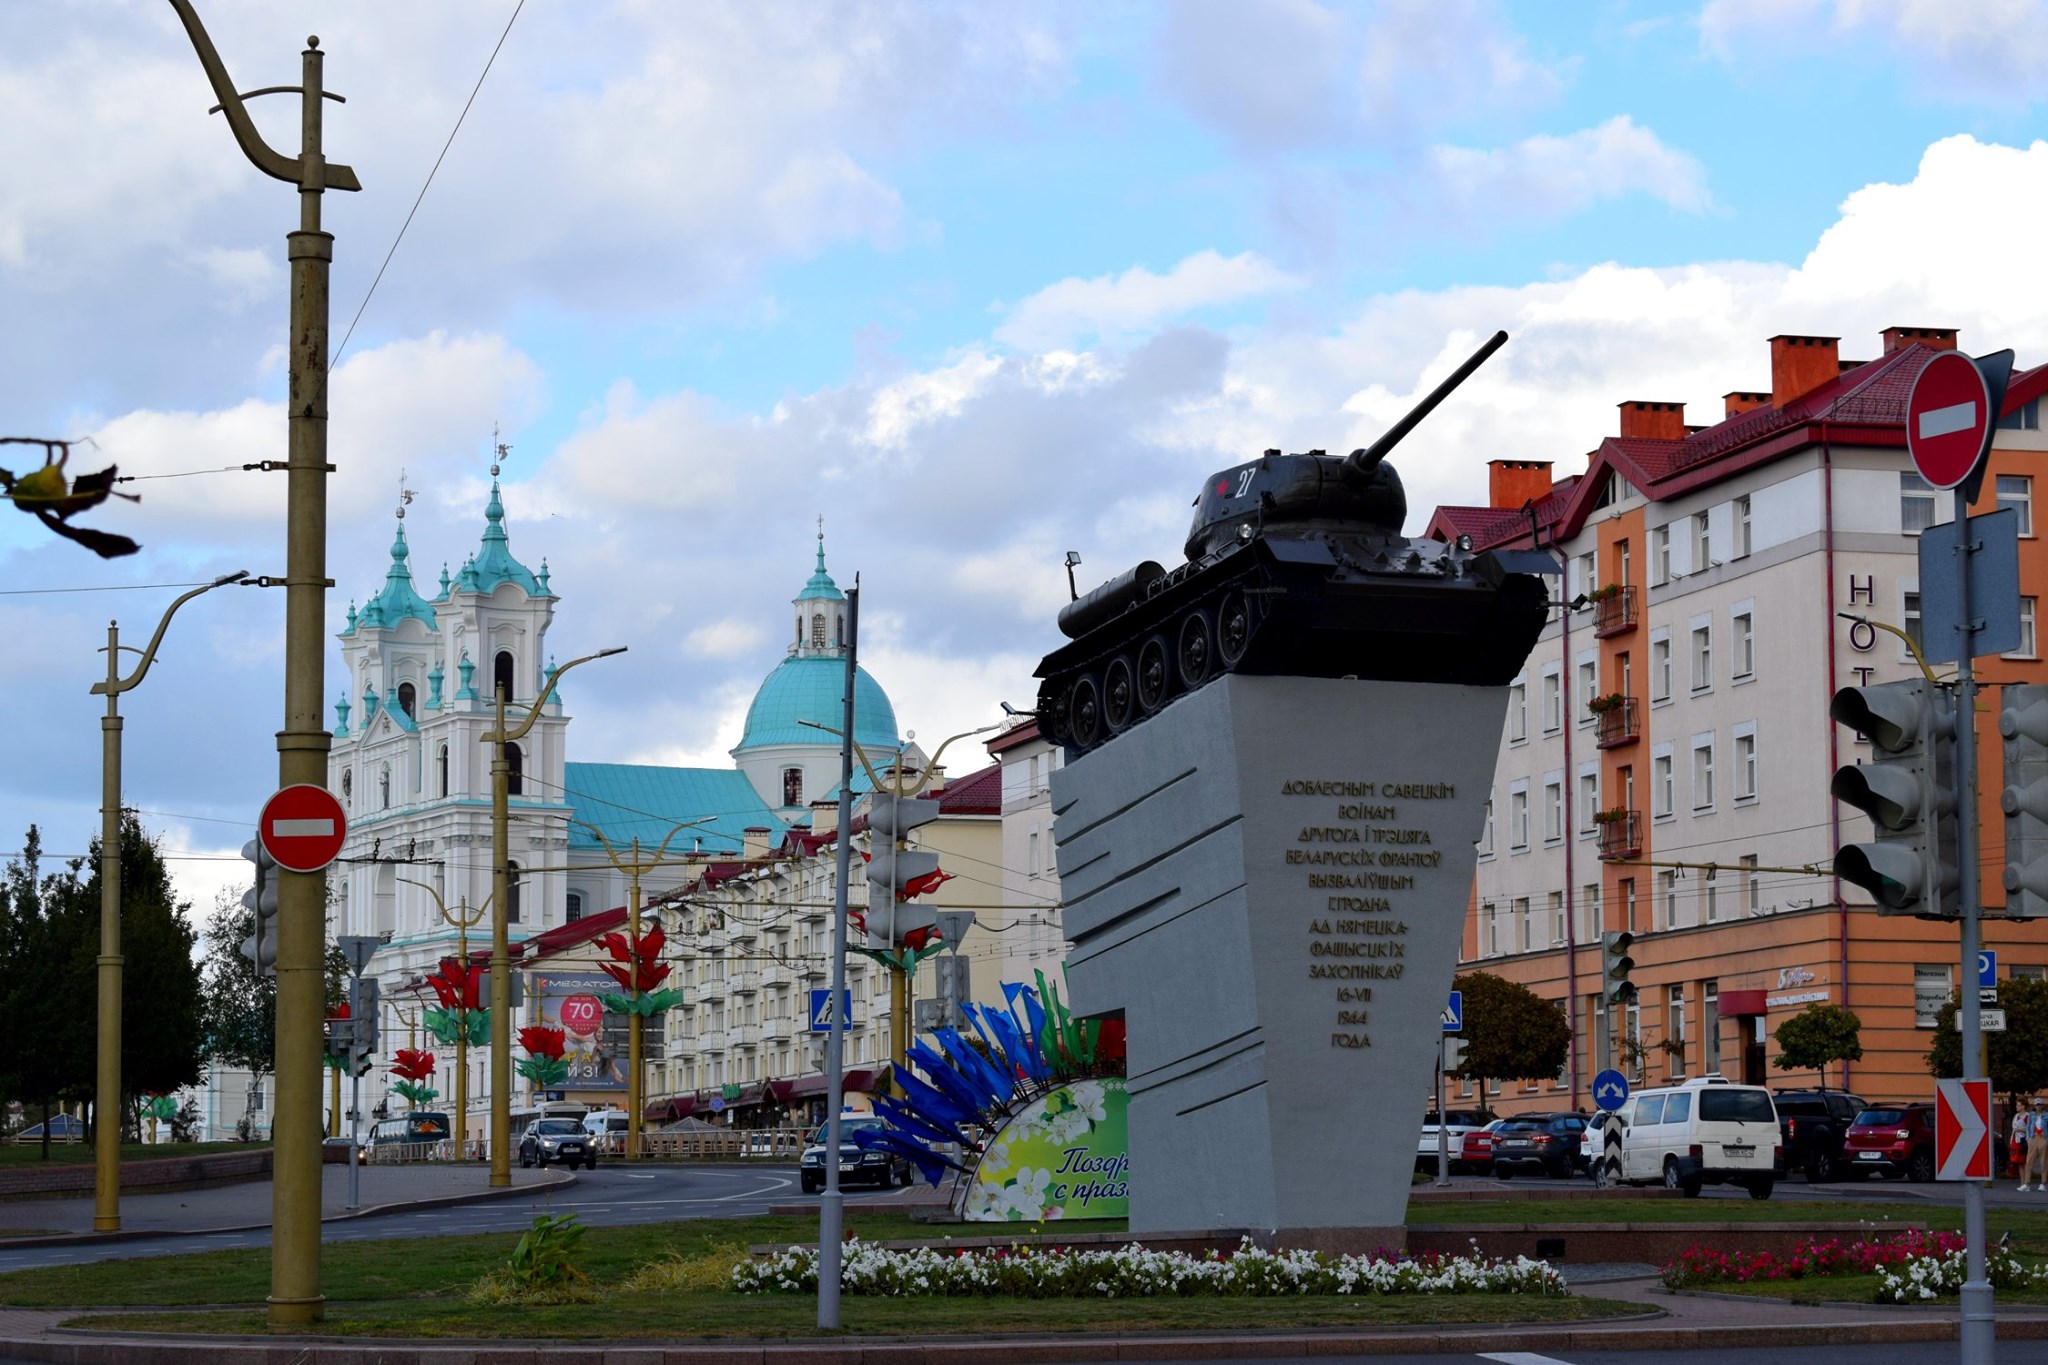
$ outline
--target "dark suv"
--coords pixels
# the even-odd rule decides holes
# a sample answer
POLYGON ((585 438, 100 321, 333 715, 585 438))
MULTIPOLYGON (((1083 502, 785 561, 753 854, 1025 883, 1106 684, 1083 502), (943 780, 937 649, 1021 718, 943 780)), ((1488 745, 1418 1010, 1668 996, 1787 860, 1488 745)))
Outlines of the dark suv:
POLYGON ((1774 1091, 1773 1101, 1779 1120, 1783 1160, 1775 1174, 1780 1179, 1795 1171, 1803 1172, 1810 1184, 1842 1178, 1845 1162, 1843 1151, 1847 1131, 1867 1105, 1860 1097, 1846 1092, 1822 1089, 1800 1089, 1774 1091))
POLYGON ((1505 1120, 1494 1133, 1493 1152, 1494 1175, 1506 1180, 1519 1171, 1532 1170, 1557 1178, 1568 1178, 1579 1168, 1581 1139, 1586 1127, 1585 1117, 1575 1113, 1552 1113, 1519 1116, 1505 1120))
POLYGON ((1847 1133, 1844 1154, 1844 1171, 1856 1179, 1873 1172, 1898 1175, 1915 1182, 1932 1181, 1936 1172, 1933 1109, 1924 1103, 1865 1107, 1847 1133))

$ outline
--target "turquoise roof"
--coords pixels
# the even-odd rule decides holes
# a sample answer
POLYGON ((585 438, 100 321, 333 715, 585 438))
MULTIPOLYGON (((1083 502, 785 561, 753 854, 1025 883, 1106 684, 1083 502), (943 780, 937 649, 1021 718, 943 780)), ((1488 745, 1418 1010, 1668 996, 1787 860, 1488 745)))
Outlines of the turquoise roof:
POLYGON ((407 617, 420 620, 431 630, 437 630, 436 616, 432 606, 415 591, 408 564, 409 552, 401 522, 391 549, 392 560, 384 587, 364 608, 358 623, 390 629, 407 617))
MULTIPOLYGON (((732 753, 773 745, 795 744, 824 747, 836 745, 836 736, 798 722, 806 720, 838 730, 843 725, 844 658, 790 656, 763 681, 749 709, 742 739, 732 753)), ((871 753, 899 748, 900 742, 893 706, 882 689, 864 669, 857 670, 855 692, 855 738, 871 753)))
MULTIPOLYGON (((570 762, 565 765, 566 798, 573 806, 572 819, 598 827, 617 849, 638 836, 645 850, 653 850, 676 824, 708 818, 704 824, 679 832, 669 846, 672 853, 699 847, 711 856, 740 857, 744 830, 749 827, 769 828, 771 845, 779 842, 787 826, 763 801, 746 777, 736 770, 676 768, 619 764, 570 762)), ((582 824, 570 824, 570 848, 596 851, 601 845, 582 824)))
POLYGON ((826 600, 843 600, 843 594, 826 570, 822 532, 819 538, 815 570, 796 601, 821 599, 826 600))
POLYGON ((513 557, 509 549, 509 539, 503 525, 504 511, 495 479, 486 511, 487 525, 479 552, 464 569, 461 587, 488 594, 505 582, 517 584, 531 597, 542 597, 551 595, 529 570, 513 557))

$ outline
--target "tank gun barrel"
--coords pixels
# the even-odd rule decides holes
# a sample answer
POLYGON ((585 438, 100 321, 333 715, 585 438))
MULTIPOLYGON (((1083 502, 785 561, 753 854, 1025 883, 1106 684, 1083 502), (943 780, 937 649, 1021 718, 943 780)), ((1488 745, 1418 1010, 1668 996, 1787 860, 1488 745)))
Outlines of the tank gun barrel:
POLYGON ((1370 446, 1352 452, 1344 462, 1347 476, 1368 473, 1421 421, 1446 397, 1459 386, 1509 339, 1505 330, 1499 330, 1409 412, 1370 446))

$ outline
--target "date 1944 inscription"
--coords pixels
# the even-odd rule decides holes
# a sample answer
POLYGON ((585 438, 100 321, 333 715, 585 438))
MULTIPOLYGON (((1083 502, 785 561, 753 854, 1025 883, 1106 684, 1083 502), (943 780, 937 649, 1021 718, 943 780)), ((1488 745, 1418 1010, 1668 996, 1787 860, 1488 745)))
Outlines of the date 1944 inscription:
POLYGON ((1324 913, 1308 923, 1308 978, 1334 984, 1336 996, 1331 1048, 1350 1050, 1370 1048, 1371 981, 1400 980, 1405 968, 1407 922, 1402 918, 1399 893, 1416 890, 1416 872, 1380 869, 1430 869, 1442 866, 1430 828, 1403 822, 1403 804, 1455 799, 1454 784, 1410 781, 1291 779, 1282 783, 1280 794, 1329 801, 1299 829, 1294 846, 1286 849, 1284 863, 1309 868, 1306 884, 1313 889, 1366 894, 1327 894, 1324 913))

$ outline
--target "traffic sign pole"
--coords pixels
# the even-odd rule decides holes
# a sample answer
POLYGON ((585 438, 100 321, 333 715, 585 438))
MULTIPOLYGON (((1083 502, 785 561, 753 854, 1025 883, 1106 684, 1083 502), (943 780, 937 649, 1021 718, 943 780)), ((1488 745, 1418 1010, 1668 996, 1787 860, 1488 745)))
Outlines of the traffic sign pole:
MULTIPOLYGON (((1982 949, 1978 851, 1978 825, 1974 659, 1976 624, 1973 617, 1967 559, 1974 552, 1970 536, 1958 536, 1960 618, 1956 627, 1962 634, 1956 683, 1955 788, 1957 798, 1961 968, 1965 981, 1976 966, 1982 949)), ((1962 1365, 1992 1365, 1995 1351, 1993 1290, 1987 1276, 1985 1208, 1982 1183, 1974 1180, 1964 1182, 1966 1278, 1960 1294, 1962 1365)), ((1961 1054, 1965 1084, 1982 1081, 1981 1006, 1976 991, 1961 991, 1961 1054)), ((1967 529, 1968 498, 1959 480, 1954 496, 1954 516, 1967 529)), ((1983 439, 1988 442, 1988 415, 1983 439)))

